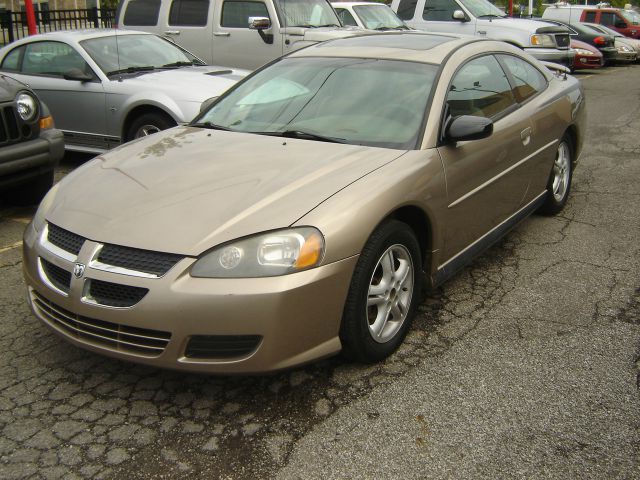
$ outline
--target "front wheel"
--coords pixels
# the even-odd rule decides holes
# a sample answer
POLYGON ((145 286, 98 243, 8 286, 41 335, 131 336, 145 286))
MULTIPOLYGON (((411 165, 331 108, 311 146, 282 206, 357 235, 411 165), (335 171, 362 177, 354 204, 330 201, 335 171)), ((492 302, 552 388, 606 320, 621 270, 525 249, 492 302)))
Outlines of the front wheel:
POLYGON ((568 200, 572 178, 573 154, 573 148, 570 138, 565 134, 561 139, 558 145, 554 162, 547 185, 547 194, 544 202, 540 209, 540 213, 548 215, 554 215, 560 212, 564 207, 568 200))
POLYGON ((402 342, 409 328, 416 311, 421 289, 421 255, 419 245, 413 232, 409 226, 395 219, 384 223, 373 232, 362 252, 356 266, 345 305, 340 334, 344 355, 353 360, 369 363, 382 360, 392 354, 402 342))
POLYGON ((130 141, 139 138, 154 134, 166 129, 176 126, 176 122, 166 114, 153 112, 147 113, 141 115, 134 120, 128 130, 126 137, 126 141, 130 141))

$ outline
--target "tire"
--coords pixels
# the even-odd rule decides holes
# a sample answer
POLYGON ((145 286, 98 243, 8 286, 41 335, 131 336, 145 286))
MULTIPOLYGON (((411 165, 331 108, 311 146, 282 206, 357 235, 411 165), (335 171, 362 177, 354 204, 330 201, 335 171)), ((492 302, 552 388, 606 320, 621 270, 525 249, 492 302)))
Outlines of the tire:
POLYGON ((135 118, 128 129, 126 136, 126 141, 130 141, 142 137, 170 128, 177 125, 175 121, 166 114, 158 112, 151 112, 149 113, 145 113, 135 118))
POLYGON ((554 215, 560 212, 564 207, 567 202, 570 192, 573 170, 573 146, 571 140, 566 133, 559 142, 551 172, 548 181, 546 189, 547 193, 545 200, 539 210, 540 213, 546 215, 554 215))
POLYGON ((53 185, 54 179, 54 172, 51 170, 40 174, 29 181, 10 188, 2 195, 8 203, 15 205, 22 206, 37 205, 44 197, 53 185))
POLYGON ((340 332, 344 355, 351 360, 366 363, 377 362, 391 355, 402 342, 414 317, 420 298, 422 280, 420 247, 415 235, 409 226, 395 219, 382 224, 373 232, 362 251, 355 268, 345 305, 340 332), (408 267, 404 275, 400 272, 408 267))

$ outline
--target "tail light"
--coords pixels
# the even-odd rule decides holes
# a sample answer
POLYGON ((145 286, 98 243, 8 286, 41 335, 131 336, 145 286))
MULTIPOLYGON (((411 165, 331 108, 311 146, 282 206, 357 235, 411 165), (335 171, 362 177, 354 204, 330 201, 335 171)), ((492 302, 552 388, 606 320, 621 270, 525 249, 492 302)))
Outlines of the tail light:
POLYGON ((593 41, 596 45, 604 45, 607 43, 605 38, 601 36, 597 36, 593 41))

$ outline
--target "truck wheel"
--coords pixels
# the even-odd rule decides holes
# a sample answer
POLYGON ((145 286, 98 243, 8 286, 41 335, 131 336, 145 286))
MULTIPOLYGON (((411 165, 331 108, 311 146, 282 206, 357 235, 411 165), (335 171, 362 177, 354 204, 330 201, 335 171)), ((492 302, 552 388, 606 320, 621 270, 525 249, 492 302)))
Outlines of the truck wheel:
POLYGON ((134 120, 128 130, 126 137, 126 141, 130 141, 142 137, 154 134, 177 125, 173 119, 164 113, 151 112, 140 115, 134 120))
POLYGON ((53 185, 54 179, 54 172, 51 170, 40 174, 29 181, 10 188, 1 196, 10 204, 22 206, 35 205, 39 203, 53 185))

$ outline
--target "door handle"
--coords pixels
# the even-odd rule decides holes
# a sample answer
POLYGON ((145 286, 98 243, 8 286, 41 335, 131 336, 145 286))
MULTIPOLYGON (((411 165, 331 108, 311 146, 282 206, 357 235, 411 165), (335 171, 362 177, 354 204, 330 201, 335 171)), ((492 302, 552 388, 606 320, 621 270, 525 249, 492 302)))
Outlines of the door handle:
POLYGON ((526 127, 521 133, 521 139, 524 146, 528 145, 530 141, 531 135, 532 130, 531 127, 526 127))
POLYGON ((166 35, 176 35, 174 36, 180 35, 180 31, 178 30, 168 30, 163 33, 166 35))
POLYGON ((230 36, 230 32, 213 32, 213 35, 216 36, 222 36, 226 37, 230 36))

